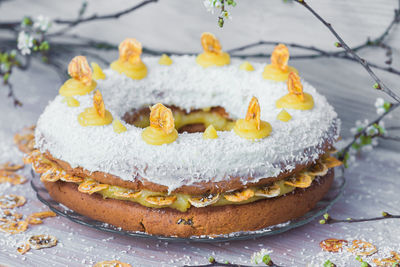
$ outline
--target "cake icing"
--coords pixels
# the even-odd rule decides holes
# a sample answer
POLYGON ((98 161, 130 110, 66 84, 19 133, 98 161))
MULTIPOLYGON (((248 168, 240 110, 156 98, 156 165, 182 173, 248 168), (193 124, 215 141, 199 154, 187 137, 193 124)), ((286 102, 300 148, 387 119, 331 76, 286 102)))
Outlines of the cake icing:
POLYGON ((281 109, 276 109, 275 102, 287 93, 287 86, 285 82, 276 82, 262 79, 264 64, 252 62, 255 70, 251 72, 240 70, 241 61, 233 59, 229 66, 204 68, 196 64, 194 56, 172 56, 173 64, 169 66, 159 65, 157 57, 142 57, 149 71, 146 78, 139 80, 133 80, 110 69, 105 70, 106 79, 97 81, 97 87, 103 95, 105 105, 115 119, 120 120, 128 130, 118 134, 113 129, 113 125, 82 127, 78 122, 77 116, 85 109, 92 106, 93 93, 75 97, 81 104, 77 107, 69 107, 62 96, 57 96, 46 108, 39 120, 36 129, 36 145, 43 152, 48 151, 56 158, 66 161, 73 167, 82 167, 92 172, 99 171, 112 174, 129 181, 143 177, 152 182, 166 186, 171 191, 182 186, 211 181, 217 182, 234 177, 243 177, 243 183, 256 182, 261 178, 278 176, 282 171, 294 169, 297 164, 305 164, 315 160, 323 153, 322 146, 326 141, 332 144, 338 137, 340 123, 335 112, 324 97, 318 93, 314 87, 302 80, 304 92, 311 94, 314 99, 314 108, 310 110, 285 109, 293 118, 286 123, 276 118, 281 109), (204 139, 202 133, 181 133, 176 141, 168 145, 152 146, 145 143, 141 137, 143 129, 124 123, 121 116, 133 108, 139 109, 160 102, 166 105, 174 105, 186 110, 206 108, 213 106, 222 106, 233 120, 245 117, 248 103, 253 96, 258 98, 261 108, 261 119, 270 123, 273 129, 269 137, 254 141, 242 139, 232 131, 219 131, 217 139, 204 139))

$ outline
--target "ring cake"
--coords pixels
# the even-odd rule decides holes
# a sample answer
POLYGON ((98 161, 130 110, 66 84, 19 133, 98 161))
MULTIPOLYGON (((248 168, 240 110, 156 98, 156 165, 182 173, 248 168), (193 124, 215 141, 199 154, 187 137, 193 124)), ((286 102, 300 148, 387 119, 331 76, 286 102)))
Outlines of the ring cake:
POLYGON ((222 51, 219 41, 211 33, 203 33, 201 40, 204 52, 197 56, 181 56, 141 57, 142 47, 136 39, 127 39, 119 45, 119 58, 103 71, 96 63, 88 64, 85 57, 77 56, 70 63, 68 69, 71 79, 67 80, 59 90, 59 95, 48 105, 37 123, 35 135, 36 149, 25 158, 37 172, 52 198, 81 214, 130 231, 140 231, 156 235, 186 237, 206 235, 211 236, 241 231, 257 230, 300 217, 313 208, 329 189, 334 177, 334 168, 342 163, 330 155, 339 133, 340 123, 334 110, 316 89, 300 78, 297 70, 288 65, 289 53, 285 45, 277 45, 271 57, 271 64, 252 63, 230 58, 229 54, 222 51))

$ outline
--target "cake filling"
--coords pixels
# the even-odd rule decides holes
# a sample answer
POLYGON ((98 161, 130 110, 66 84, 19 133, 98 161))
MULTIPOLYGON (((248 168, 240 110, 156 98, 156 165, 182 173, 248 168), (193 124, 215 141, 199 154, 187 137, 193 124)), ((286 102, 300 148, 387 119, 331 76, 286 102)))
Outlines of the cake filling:
POLYGON ((144 189, 145 190, 136 191, 126 188, 114 185, 102 184, 90 178, 86 177, 73 176, 66 173, 60 166, 44 157, 40 152, 36 150, 29 155, 25 160, 26 163, 31 163, 35 172, 41 174, 41 180, 47 182, 55 182, 59 181, 77 183, 79 192, 90 194, 97 193, 106 198, 131 201, 147 207, 156 208, 164 208, 168 207, 184 212, 192 206, 199 208, 209 206, 237 205, 249 203, 262 199, 278 197, 289 193, 293 191, 297 188, 309 188, 316 177, 321 177, 327 174, 330 168, 338 166, 342 164, 328 152, 318 159, 315 164, 287 178, 262 186, 254 186, 233 191, 226 192, 219 194, 209 194, 198 196, 180 193, 174 194, 170 194, 162 192, 155 192, 144 189))

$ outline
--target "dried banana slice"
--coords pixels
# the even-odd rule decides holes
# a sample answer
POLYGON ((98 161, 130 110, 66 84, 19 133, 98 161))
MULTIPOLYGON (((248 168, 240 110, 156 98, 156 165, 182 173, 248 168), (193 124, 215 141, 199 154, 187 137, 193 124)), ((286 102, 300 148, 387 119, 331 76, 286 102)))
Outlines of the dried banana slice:
POLYGON ((60 174, 60 170, 56 168, 52 168, 50 169, 41 175, 40 180, 43 182, 54 182, 58 181, 61 177, 60 174))
POLYGON ((318 160, 316 163, 307 170, 308 173, 314 176, 322 176, 326 175, 329 169, 322 161, 318 160))
POLYGON ((333 239, 327 239, 320 242, 320 247, 324 250, 330 252, 338 252, 343 250, 343 246, 348 244, 348 242, 347 240, 339 239, 335 239, 331 238, 333 239))
POLYGON ((57 238, 51 235, 34 235, 36 236, 31 236, 28 240, 28 242, 33 249, 37 249, 48 248, 53 247, 57 245, 57 238))
POLYGON ((191 205, 198 208, 203 207, 216 203, 219 199, 219 194, 210 194, 206 196, 204 196, 192 197, 188 199, 191 205))
POLYGON ((137 191, 130 190, 123 192, 115 192, 113 193, 115 197, 125 198, 129 199, 133 198, 133 199, 138 197, 140 196, 142 192, 141 191, 137 191))
POLYGON ((8 221, 0 225, 0 230, 7 233, 11 234, 15 234, 26 231, 28 227, 28 223, 25 221, 17 221, 19 222, 12 221, 8 221))
POLYGON ((6 162, 6 163, 0 165, 0 171, 7 171, 14 172, 23 168, 24 168, 24 165, 16 164, 14 164, 10 162, 6 162))
POLYGON ((353 240, 352 242, 352 246, 346 249, 349 251, 359 256, 369 256, 377 252, 377 247, 372 244, 368 242, 360 240, 353 240))
POLYGON ((30 152, 24 157, 23 156, 23 160, 24 164, 30 164, 34 162, 35 161, 39 160, 40 157, 41 159, 41 154, 39 150, 34 150, 30 152))
POLYGON ((14 185, 22 184, 26 182, 27 180, 24 176, 17 174, 12 171, 10 171, 0 170, 0 183, 6 183, 6 182, 10 183, 14 185))
POLYGON ((159 195, 161 196, 149 196, 144 199, 149 203, 154 205, 163 206, 170 205, 176 201, 177 197, 173 195, 169 196, 163 196, 159 195))
POLYGON ((298 173, 293 177, 289 178, 286 182, 285 180, 285 184, 290 186, 302 188, 307 188, 311 185, 312 181, 312 180, 311 176, 306 173, 298 173))
POLYGON ((395 266, 399 266, 394 264, 398 263, 396 264, 400 263, 400 254, 394 251, 392 251, 390 252, 391 256, 390 257, 381 259, 374 259, 372 260, 374 264, 375 264, 378 266, 386 266, 390 267, 395 266))
POLYGON ((93 267, 133 267, 130 264, 121 262, 117 260, 114 260, 110 261, 104 261, 96 263, 93 267))
POLYGON ((17 252, 23 255, 24 254, 30 250, 30 245, 27 243, 22 243, 24 244, 20 244, 17 248, 17 252))
POLYGON ((34 136, 34 132, 35 126, 33 126, 22 129, 21 133, 18 133, 14 135, 14 143, 18 146, 19 150, 25 153, 28 153, 34 150, 35 143, 34 136))
POLYGON ((243 189, 245 190, 240 190, 229 193, 224 195, 225 199, 232 202, 239 202, 247 200, 254 196, 255 192, 251 189, 243 189))
POLYGON ((54 212, 50 211, 46 211, 44 212, 40 212, 34 213, 28 216, 26 220, 29 224, 34 224, 32 225, 40 224, 44 221, 40 220, 46 218, 51 217, 55 217, 56 215, 54 212))
POLYGON ((88 180, 86 181, 85 181, 79 185, 78 190, 83 193, 93 194, 94 193, 108 188, 110 186, 106 184, 101 184, 93 180, 88 180))
POLYGON ((32 168, 36 173, 40 173, 41 174, 46 172, 53 168, 54 168, 54 164, 52 162, 43 159, 43 160, 34 161, 32 164, 32 168))
POLYGON ((0 222, 17 221, 22 218, 22 214, 16 213, 14 213, 8 210, 3 210, 5 211, 0 210, 0 222))
POLYGON ((26 201, 25 197, 11 194, 10 195, 6 195, 0 196, 0 208, 5 208, 9 209, 22 206, 23 205, 27 202, 26 201))
POLYGON ((74 176, 66 174, 60 177, 61 180, 67 182, 80 183, 84 181, 84 178, 78 176, 74 176))
POLYGON ((273 184, 265 186, 257 190, 256 189, 255 196, 259 196, 264 197, 271 198, 279 196, 279 195, 281 191, 280 187, 277 183, 273 183, 273 184))
POLYGON ((324 164, 325 164, 327 168, 333 168, 339 166, 340 166, 344 163, 340 161, 339 160, 332 156, 326 156, 328 157, 323 157, 322 159, 324 164))

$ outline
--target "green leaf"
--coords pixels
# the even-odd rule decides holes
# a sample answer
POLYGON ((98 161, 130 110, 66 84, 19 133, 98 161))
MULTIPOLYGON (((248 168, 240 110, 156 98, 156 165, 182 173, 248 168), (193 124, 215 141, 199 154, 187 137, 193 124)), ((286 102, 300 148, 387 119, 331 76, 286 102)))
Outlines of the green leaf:
POLYGON ((266 264, 267 265, 269 265, 271 262, 271 257, 267 254, 268 255, 264 255, 262 259, 262 262, 266 264))
POLYGON ((45 41, 41 43, 39 47, 39 50, 42 51, 48 51, 50 47, 49 43, 46 41, 45 41))
POLYGON ((323 267, 332 267, 335 265, 329 260, 328 260, 324 262, 323 267))

